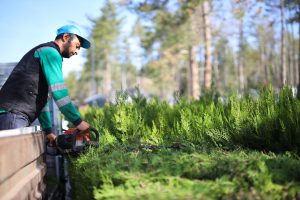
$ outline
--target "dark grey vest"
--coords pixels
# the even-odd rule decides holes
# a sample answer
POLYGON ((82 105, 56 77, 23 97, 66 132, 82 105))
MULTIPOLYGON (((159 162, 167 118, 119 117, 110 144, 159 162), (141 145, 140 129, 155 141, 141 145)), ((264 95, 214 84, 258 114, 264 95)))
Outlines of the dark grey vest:
POLYGON ((48 85, 46 81, 45 77, 40 64, 39 59, 34 58, 34 54, 37 49, 43 47, 47 46, 55 48, 59 53, 59 49, 58 45, 53 42, 48 42, 35 47, 28 52, 24 56, 16 66, 11 73, 7 80, 3 86, 0 91, 0 108, 4 108, 11 112, 21 114, 28 118, 31 123, 38 117, 41 111, 47 102, 48 94, 48 85))

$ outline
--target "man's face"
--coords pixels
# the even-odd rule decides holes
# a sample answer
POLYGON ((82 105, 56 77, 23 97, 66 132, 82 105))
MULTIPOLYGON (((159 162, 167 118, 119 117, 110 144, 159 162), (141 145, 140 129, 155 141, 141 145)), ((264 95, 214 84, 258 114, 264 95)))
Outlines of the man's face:
POLYGON ((63 47, 62 56, 65 58, 69 58, 74 55, 77 55, 79 51, 80 47, 80 42, 77 36, 75 36, 72 38, 71 39, 70 35, 66 35, 66 38, 64 38, 66 42, 64 43, 63 47))

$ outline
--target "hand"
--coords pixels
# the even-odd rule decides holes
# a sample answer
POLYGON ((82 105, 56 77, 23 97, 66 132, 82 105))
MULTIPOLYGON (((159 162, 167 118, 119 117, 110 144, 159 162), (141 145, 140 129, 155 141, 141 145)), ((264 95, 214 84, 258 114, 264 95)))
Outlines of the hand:
POLYGON ((56 138, 56 135, 53 133, 49 133, 51 134, 47 134, 47 138, 50 144, 53 144, 56 138))
POLYGON ((76 128, 81 131, 86 132, 89 130, 90 126, 87 122, 83 121, 78 125, 77 126, 76 128))

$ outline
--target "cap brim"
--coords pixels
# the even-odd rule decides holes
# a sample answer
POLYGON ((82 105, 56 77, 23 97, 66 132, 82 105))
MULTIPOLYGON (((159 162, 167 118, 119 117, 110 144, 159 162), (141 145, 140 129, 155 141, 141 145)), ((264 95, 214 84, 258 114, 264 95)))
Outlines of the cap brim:
POLYGON ((90 48, 91 45, 89 41, 86 39, 82 37, 77 35, 81 40, 81 47, 86 49, 90 48))

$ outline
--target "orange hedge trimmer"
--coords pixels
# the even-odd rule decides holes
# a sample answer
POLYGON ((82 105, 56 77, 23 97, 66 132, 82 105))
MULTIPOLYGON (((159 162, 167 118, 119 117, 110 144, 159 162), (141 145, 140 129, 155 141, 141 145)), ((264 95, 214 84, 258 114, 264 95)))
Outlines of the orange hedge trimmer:
MULTIPOLYGON (((54 146, 56 152, 49 152, 48 149, 47 150, 47 154, 52 155, 65 154, 78 155, 78 154, 86 152, 87 148, 90 147, 98 147, 99 145, 99 132, 95 129, 91 127, 88 132, 82 132, 79 130, 75 128, 71 128, 67 130, 63 130, 63 134, 57 136, 55 141, 54 146), (93 137, 92 135, 90 132, 93 132, 93 137)), ((47 148, 50 147, 47 144, 47 148)))

